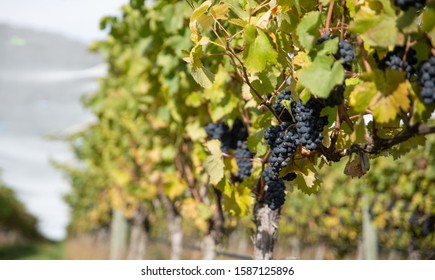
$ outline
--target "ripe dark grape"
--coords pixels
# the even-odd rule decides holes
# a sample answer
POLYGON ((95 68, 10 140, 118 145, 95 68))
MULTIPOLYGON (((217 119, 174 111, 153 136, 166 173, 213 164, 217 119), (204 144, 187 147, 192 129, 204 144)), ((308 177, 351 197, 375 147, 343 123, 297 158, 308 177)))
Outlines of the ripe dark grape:
POLYGON ((352 63, 356 56, 355 51, 353 47, 349 42, 345 41, 339 41, 338 47, 338 51, 336 55, 337 59, 341 60, 343 63, 344 64, 348 64, 352 63))
POLYGON ((422 64, 419 70, 418 75, 418 81, 421 87, 421 95, 425 104, 434 104, 435 102, 435 57, 431 56, 429 60, 423 63, 422 64))
POLYGON ((231 136, 229 128, 226 124, 221 122, 216 122, 218 123, 211 123, 206 126, 205 129, 210 139, 217 139, 221 141, 221 150, 226 153, 228 153, 231 146, 231 136))
POLYGON ((278 96, 273 105, 273 109, 278 116, 279 116, 281 120, 285 122, 289 122, 293 120, 292 119, 291 115, 288 111, 281 103, 282 101, 286 100, 290 100, 292 99, 291 95, 291 91, 287 89, 284 89, 278 96))
POLYGON ((270 127, 266 130, 265 137, 269 144, 271 149, 271 153, 269 158, 269 162, 273 172, 277 178, 281 169, 286 166, 290 162, 292 155, 296 152, 297 146, 299 142, 297 133, 295 127, 290 123, 283 123, 279 125, 274 127, 270 127))
POLYGON ((236 119, 234 123, 230 133, 231 143, 231 147, 232 149, 236 149, 239 141, 244 141, 247 139, 248 135, 248 131, 246 127, 243 122, 239 119, 236 119))
POLYGON ((245 141, 248 136, 248 131, 243 122, 238 119, 236 119, 231 130, 229 128, 226 124, 222 122, 212 123, 208 124, 205 128, 207 134, 210 139, 217 139, 221 141, 221 150, 226 153, 228 153, 230 149, 236 149, 238 141, 245 141))
POLYGON ((238 170, 235 177, 237 181, 243 181, 243 179, 248 177, 251 175, 252 163, 251 158, 252 160, 253 154, 249 151, 247 143, 241 142, 243 141, 238 141, 237 147, 234 152, 235 158, 236 156, 236 161, 238 168, 238 170))
POLYGON ((409 79, 416 72, 414 66, 417 62, 416 56, 416 51, 413 49, 409 49, 405 61, 403 61, 403 57, 405 53, 405 48, 401 47, 396 47, 393 51, 388 53, 385 58, 378 63, 380 69, 384 70, 388 68, 394 70, 401 71, 405 71, 407 79, 409 79))
POLYGON ((408 10, 411 7, 415 7, 418 9, 419 9, 423 8, 426 4, 426 0, 394 0, 394 4, 404 11, 408 10))
POLYGON ((335 37, 337 36, 332 36, 328 33, 325 33, 323 36, 317 39, 316 44, 319 45, 326 41, 334 38, 335 37))
MULTIPOLYGON (((301 145, 312 151, 317 149, 323 138, 322 132, 324 127, 328 122, 326 117, 321 117, 320 114, 325 105, 326 101, 318 99, 312 98, 305 104, 300 101, 296 102, 292 100, 290 91, 284 90, 278 97, 274 105, 274 110, 283 114, 283 110, 287 111, 289 117, 284 119, 284 122, 276 126, 271 126, 266 129, 264 136, 270 146, 271 152, 268 160, 270 165, 270 169, 273 174, 274 178, 279 178, 279 174, 282 169, 287 166, 297 149, 298 145, 301 145), (283 100, 290 100, 291 115, 279 102, 283 100), (295 123, 291 116, 295 117, 295 123)), ((293 175, 288 175, 287 179, 290 180, 293 175)))
POLYGON ((271 167, 264 168, 263 175, 265 180, 266 188, 264 199, 265 204, 272 210, 276 210, 280 208, 284 204, 285 200, 285 185, 282 179, 276 177, 274 172, 271 167))
POLYGON ((293 106, 292 109, 294 112, 296 123, 297 132, 299 136, 299 144, 306 147, 307 149, 312 151, 317 149, 319 144, 322 142, 323 138, 322 132, 325 125, 329 124, 328 123, 327 117, 321 117, 320 114, 321 110, 323 109, 322 102, 316 99, 312 98, 306 103, 308 104, 303 104, 300 100, 296 103, 292 103, 293 106))

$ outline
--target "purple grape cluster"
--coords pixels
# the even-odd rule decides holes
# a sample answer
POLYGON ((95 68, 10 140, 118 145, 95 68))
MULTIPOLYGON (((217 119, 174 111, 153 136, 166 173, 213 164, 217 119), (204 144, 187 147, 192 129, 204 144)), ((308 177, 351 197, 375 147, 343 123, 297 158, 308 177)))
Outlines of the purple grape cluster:
POLYGON ((207 134, 210 139, 217 139, 221 141, 221 150, 225 153, 229 153, 232 148, 234 151, 234 155, 238 166, 238 170, 234 178, 235 180, 240 182, 251 175, 252 163, 251 158, 252 160, 253 154, 249 150, 246 141, 248 137, 248 129, 240 119, 236 119, 231 130, 229 128, 226 124, 222 122, 212 123, 208 124, 205 128, 207 134))
POLYGON ((405 71, 407 79, 410 79, 412 75, 416 72, 414 65, 417 63, 416 55, 416 51, 413 49, 409 49, 405 60, 403 60, 405 53, 405 47, 395 47, 393 51, 387 53, 386 57, 380 61, 379 61, 378 65, 380 69, 384 70, 388 68, 389 69, 400 71, 405 71))
POLYGON ((337 59, 338 59, 344 63, 342 64, 348 64, 352 63, 356 56, 356 55, 355 51, 353 47, 349 42, 345 41, 339 41, 338 47, 338 51, 336 55, 337 59))
POLYGON ((236 149, 239 141, 245 141, 248 136, 248 131, 246 127, 240 119, 236 119, 231 130, 227 127, 229 126, 222 122, 212 123, 208 124, 205 128, 207 134, 210 139, 217 139, 221 141, 221 150, 226 153, 228 153, 230 149, 236 149))
POLYGON ((266 189, 264 199, 264 203, 272 210, 276 210, 280 208, 284 204, 285 200, 285 185, 282 179, 276 177, 271 167, 264 168, 263 174, 265 181, 266 189))
POLYGON ((297 133, 299 138, 299 144, 305 147, 309 150, 313 151, 317 149, 319 144, 322 142, 323 138, 322 132, 324 127, 328 124, 328 120, 326 116, 322 117, 321 118, 320 113, 324 106, 323 105, 322 101, 312 98, 306 103, 308 104, 303 104, 302 101, 294 102, 292 104, 292 110, 294 114, 296 122, 297 133))
POLYGON ((418 75, 418 81, 421 87, 421 95, 425 104, 429 105, 435 103, 435 57, 431 56, 429 60, 422 63, 419 70, 418 75))
POLYGON ((247 178, 251 176, 252 165, 252 161, 251 160, 254 154, 249 151, 247 143, 240 141, 238 141, 237 147, 234 152, 235 158, 236 156, 236 161, 238 168, 238 170, 235 176, 235 180, 241 182, 245 178, 247 178))
POLYGON ((276 113, 280 115, 283 122, 276 126, 271 126, 266 129, 264 136, 270 146, 271 152, 269 159, 270 168, 277 179, 281 170, 288 165, 296 151, 298 146, 301 145, 312 151, 316 150, 323 139, 322 130, 327 123, 327 117, 321 117, 320 113, 325 105, 325 101, 323 100, 312 98, 305 104, 301 101, 296 102, 292 99, 290 91, 286 89, 280 93, 273 107, 276 113), (284 100, 290 100, 291 113, 279 103, 284 100))
POLYGON ((207 134, 210 139, 216 139, 221 141, 221 150, 226 153, 228 153, 231 146, 232 141, 231 138, 231 133, 229 128, 225 123, 221 122, 216 122, 218 123, 212 123, 208 124, 205 128, 207 134))
POLYGON ((272 169, 277 177, 281 169, 288 165, 291 159, 292 155, 296 152, 297 146, 299 143, 298 136, 295 127, 289 122, 283 123, 277 126, 271 126, 266 129, 264 137, 268 142, 271 149, 271 153, 269 158, 269 162, 272 169))
POLYGON ((273 109, 275 113, 279 116, 282 121, 286 122, 290 122, 292 121, 292 117, 290 113, 285 108, 281 103, 285 100, 292 100, 291 91, 286 89, 285 89, 278 95, 273 105, 273 109))
POLYGON ((402 10, 405 11, 409 9, 411 7, 415 7, 418 9, 422 9, 426 4, 426 0, 394 0, 394 4, 402 10))

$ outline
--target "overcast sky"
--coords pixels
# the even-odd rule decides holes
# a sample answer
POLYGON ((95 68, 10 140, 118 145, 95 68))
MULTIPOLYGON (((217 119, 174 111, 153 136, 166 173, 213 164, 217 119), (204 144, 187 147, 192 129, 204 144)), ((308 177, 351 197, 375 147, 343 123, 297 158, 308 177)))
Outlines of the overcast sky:
POLYGON ((18 197, 24 201, 29 211, 38 217, 41 230, 48 238, 59 239, 65 238, 65 229, 69 222, 68 209, 62 197, 70 189, 59 171, 54 169, 48 160, 55 159, 63 162, 72 157, 66 143, 49 141, 45 140, 43 136, 75 129, 90 121, 90 113, 84 110, 79 101, 80 95, 94 91, 97 85, 96 76, 104 75, 105 71, 100 59, 86 53, 86 46, 93 40, 103 38, 105 33, 99 30, 99 21, 103 16, 120 14, 119 9, 129 0, 0 0, 0 25, 12 26, 0 29, 0 83, 0 178, 17 192, 18 197), (39 32, 28 32, 28 28, 39 32))
POLYGON ((0 23, 4 23, 16 26, 31 28, 38 30, 53 32, 62 34, 68 37, 80 40, 87 43, 95 39, 104 37, 104 33, 99 30, 99 22, 100 18, 106 15, 114 15, 119 14, 119 8, 128 2, 128 0, 0 0, 0 23))

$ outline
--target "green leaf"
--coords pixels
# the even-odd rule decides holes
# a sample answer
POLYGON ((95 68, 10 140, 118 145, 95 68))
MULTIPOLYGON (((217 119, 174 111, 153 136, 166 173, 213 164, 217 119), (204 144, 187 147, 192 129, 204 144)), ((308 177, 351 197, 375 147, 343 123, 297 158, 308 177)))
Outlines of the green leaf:
POLYGON ((370 78, 374 78, 374 82, 369 81, 356 85, 350 96, 350 104, 358 113, 363 113, 369 108, 378 122, 385 123, 394 120, 401 110, 408 111, 410 106, 410 100, 409 96, 411 91, 411 84, 406 80, 402 71, 396 71, 388 70, 384 73, 383 71, 376 70, 370 78))
POLYGON ((302 14, 301 7, 299 0, 295 0, 294 3, 296 7, 298 14, 299 15, 301 15, 302 14))
POLYGON ((220 3, 217 5, 213 6, 210 10, 210 14, 211 14, 217 19, 227 19, 227 14, 230 7, 230 4, 226 3, 220 3))
POLYGON ((278 55, 269 40, 268 36, 262 31, 257 29, 255 25, 250 24, 250 25, 245 26, 244 41, 245 47, 243 55, 245 65, 248 70, 249 71, 254 73, 263 71, 266 67, 267 63, 276 64, 278 55))
POLYGON ((185 101, 185 104, 188 106, 196 108, 200 107, 202 103, 202 98, 200 93, 198 92, 191 92, 187 97, 185 101))
POLYGON ((211 17, 205 15, 205 14, 212 3, 210 0, 203 2, 197 9, 196 8, 193 12, 190 19, 189 25, 191 32, 191 39, 194 43, 198 43, 199 42, 201 37, 198 25, 200 25, 204 28, 206 28, 211 25, 212 21, 211 17))
POLYGON ((366 142, 366 138, 365 137, 367 133, 366 129, 366 125, 363 117, 359 117, 361 118, 354 124, 354 129, 350 136, 350 141, 351 139, 352 143, 364 143, 366 142))
POLYGON ((311 93, 319 97, 323 98, 327 98, 334 86, 342 83, 344 78, 344 70, 340 62, 336 61, 335 64, 331 57, 323 56, 317 56, 312 64, 299 70, 300 83, 311 91, 311 93))
POLYGON ((296 33, 299 39, 300 44, 307 50, 309 51, 314 45, 318 36, 318 30, 320 26, 321 22, 321 17, 319 11, 313 11, 308 13, 303 17, 296 30, 296 33))
POLYGON ((349 25, 349 30, 355 33, 360 33, 362 38, 365 42, 371 46, 375 46, 387 48, 392 48, 395 46, 398 33, 398 30, 396 26, 396 17, 388 15, 383 13, 379 14, 372 10, 367 7, 363 6, 357 13, 355 16, 355 20, 349 25))
POLYGON ((232 215, 239 216, 244 216, 248 214, 254 202, 251 191, 250 186, 243 182, 236 188, 232 187, 232 191, 230 196, 223 196, 223 204, 224 210, 232 215))
POLYGON ((191 72, 193 77, 197 83, 201 86, 205 88, 209 88, 212 87, 214 80, 214 74, 209 71, 208 69, 203 66, 199 67, 192 67, 191 72))
POLYGON ((299 189, 306 194, 310 194, 318 192, 320 188, 320 183, 321 181, 318 174, 319 173, 316 169, 313 163, 307 158, 303 158, 296 161, 291 161, 280 173, 280 175, 284 175, 290 172, 294 172, 297 176, 295 180, 291 182, 286 182, 284 183, 290 187, 296 186, 299 189))
POLYGON ((265 129, 259 129, 253 133, 248 137, 247 141, 249 150, 254 151, 256 152, 258 156, 260 156, 264 155, 267 151, 267 146, 265 142, 263 141, 264 137, 264 133, 265 129))
POLYGON ((201 125, 198 119, 193 122, 186 125, 186 131, 189 137, 194 141, 205 139, 207 135, 204 129, 201 125))
POLYGON ((285 0, 277 0, 277 5, 281 6, 281 11, 286 12, 290 10, 292 8, 293 4, 291 1, 285 0))
POLYGON ((354 90, 351 93, 349 98, 349 102, 350 104, 356 112, 361 113, 365 113, 366 109, 368 108, 370 103, 372 99, 376 94, 376 86, 374 82, 365 82, 355 86, 354 90))
POLYGON ((216 188, 221 191, 224 196, 231 197, 231 196, 233 192, 233 188, 234 188, 228 180, 224 177, 223 177, 221 181, 216 185, 216 188))
POLYGON ((337 53, 338 47, 339 38, 333 38, 335 39, 328 40, 317 46, 316 45, 317 55, 326 55, 333 54, 337 53))
POLYGON ((210 177, 210 183, 215 185, 219 183, 224 176, 224 164, 222 156, 222 153, 220 148, 221 144, 219 140, 211 140, 206 143, 207 148, 208 148, 211 153, 211 155, 206 158, 204 164, 207 173, 210 177))

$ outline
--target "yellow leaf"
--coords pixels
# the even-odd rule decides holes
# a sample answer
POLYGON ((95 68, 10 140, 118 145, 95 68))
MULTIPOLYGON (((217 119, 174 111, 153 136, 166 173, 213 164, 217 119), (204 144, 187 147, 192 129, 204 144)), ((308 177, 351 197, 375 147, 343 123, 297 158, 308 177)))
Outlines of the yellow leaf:
POLYGON ((210 14, 211 14, 217 19, 227 19, 227 14, 230 7, 230 4, 226 3, 220 3, 217 5, 213 6, 210 10, 210 14))

